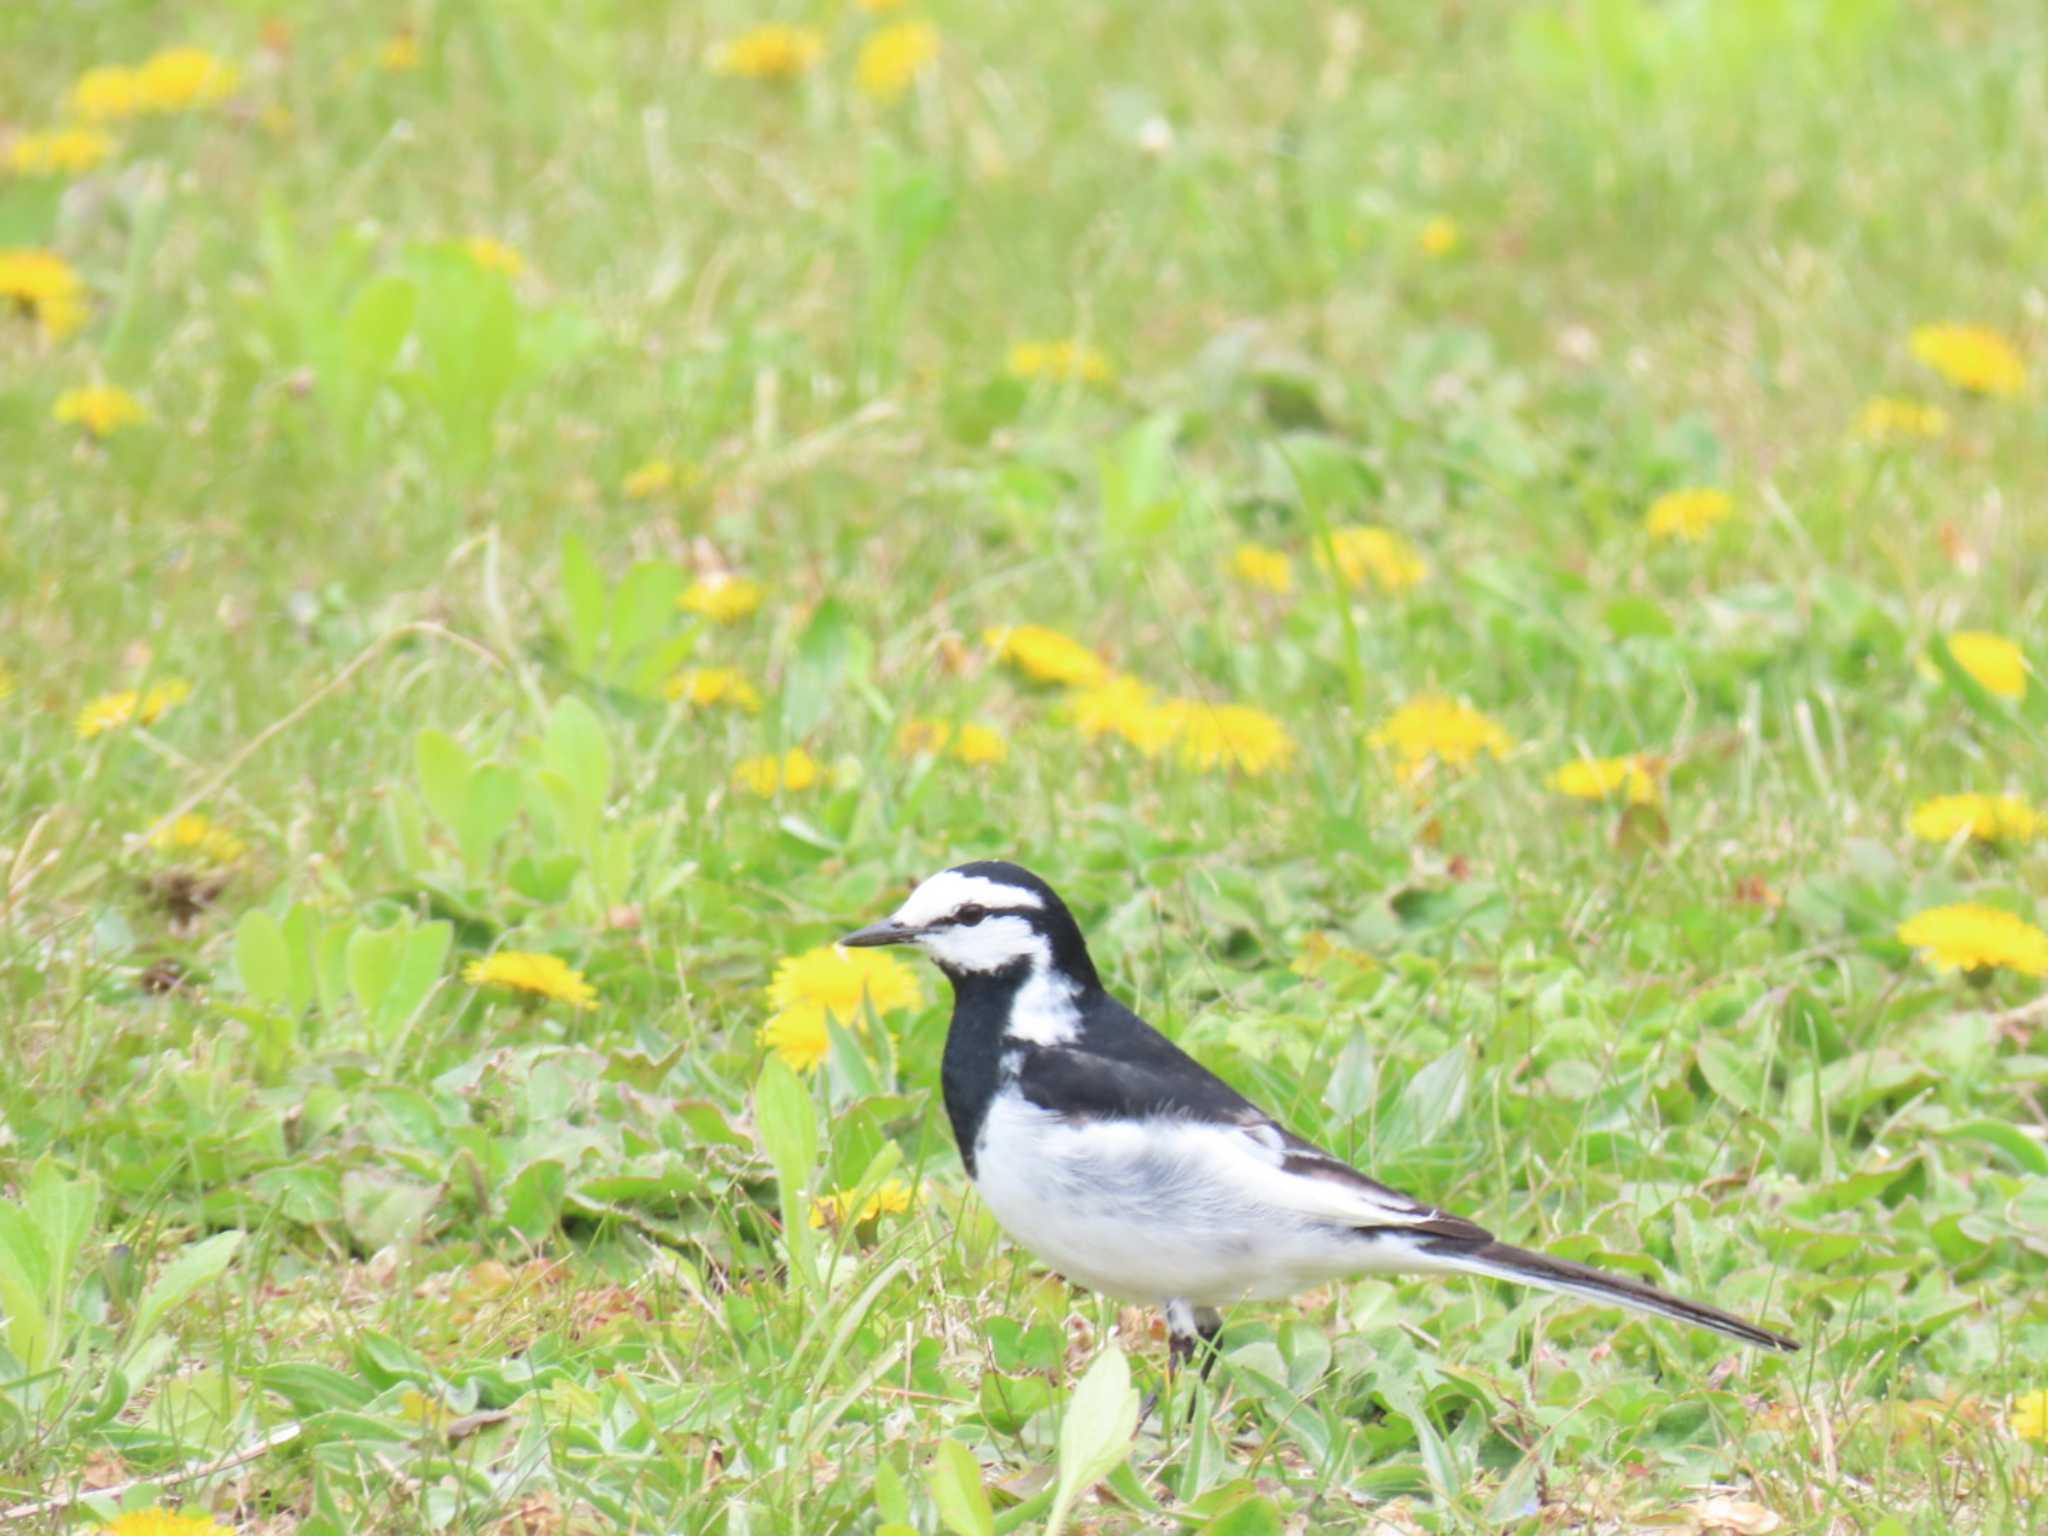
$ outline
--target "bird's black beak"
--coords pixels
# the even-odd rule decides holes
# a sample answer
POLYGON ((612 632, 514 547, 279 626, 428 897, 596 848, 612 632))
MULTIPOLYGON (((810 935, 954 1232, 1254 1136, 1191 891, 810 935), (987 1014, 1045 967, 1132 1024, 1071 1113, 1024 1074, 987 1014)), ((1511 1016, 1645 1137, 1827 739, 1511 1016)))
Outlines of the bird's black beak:
POLYGON ((876 947, 913 942, 914 930, 892 920, 886 920, 847 934, 836 942, 842 947, 876 947))

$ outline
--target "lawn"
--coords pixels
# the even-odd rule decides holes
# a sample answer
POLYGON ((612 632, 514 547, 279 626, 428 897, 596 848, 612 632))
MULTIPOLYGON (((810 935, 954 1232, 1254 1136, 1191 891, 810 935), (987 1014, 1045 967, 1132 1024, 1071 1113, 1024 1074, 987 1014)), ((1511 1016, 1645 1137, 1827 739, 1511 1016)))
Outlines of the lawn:
POLYGON ((1374 5, 454 0, 342 7, 269 0, 80 0, 0 12, 0 1520, 27 1532, 950 1533, 2009 1532, 2048 1522, 2048 17, 2038 0, 1567 0, 1374 5), (923 961, 828 949, 937 868, 989 856, 1024 862, 1068 896, 1117 994, 1301 1133, 1519 1243, 1636 1274, 1797 1335, 1797 1356, 1481 1280, 1361 1280, 1229 1312, 1215 1371, 1131 1429, 1168 1356, 1157 1314, 1077 1291, 1005 1241, 966 1181, 937 1095, 948 988, 923 961))

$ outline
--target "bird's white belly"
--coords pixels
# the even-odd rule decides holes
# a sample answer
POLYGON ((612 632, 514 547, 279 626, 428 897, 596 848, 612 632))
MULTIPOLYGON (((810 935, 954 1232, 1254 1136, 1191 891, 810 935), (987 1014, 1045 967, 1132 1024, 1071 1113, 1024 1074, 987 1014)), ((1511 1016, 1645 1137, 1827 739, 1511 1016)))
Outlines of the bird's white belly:
POLYGON ((1067 1120, 1030 1104, 1012 1090, 993 1101, 976 1142, 976 1184, 1007 1233, 1044 1262, 1079 1284, 1125 1299, 1155 1302, 1178 1298, 1209 1306, 1253 1298, 1283 1298, 1360 1270, 1418 1268, 1403 1242, 1381 1245, 1339 1225, 1278 1209, 1260 1188, 1270 1171, 1248 1166, 1227 1132, 1197 1122, 1158 1120, 1143 1123, 1067 1120))

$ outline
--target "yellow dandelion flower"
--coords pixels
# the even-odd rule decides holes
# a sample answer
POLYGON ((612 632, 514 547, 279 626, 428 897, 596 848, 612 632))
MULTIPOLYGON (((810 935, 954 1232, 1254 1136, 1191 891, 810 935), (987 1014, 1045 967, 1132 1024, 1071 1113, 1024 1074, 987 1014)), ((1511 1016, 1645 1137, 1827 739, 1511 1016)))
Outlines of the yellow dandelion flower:
POLYGON ((2008 1422, 2011 1433, 2018 1438, 2048 1445, 2048 1389, 2019 1394, 2014 1400, 2008 1422))
POLYGON ((666 695, 671 700, 702 708, 723 704, 748 713, 758 713, 762 704, 761 697, 746 677, 736 669, 725 667, 689 668, 676 674, 666 685, 666 695))
POLYGON ((1697 543, 1702 541, 1733 513, 1733 499, 1723 491, 1707 488, 1687 488, 1663 494, 1653 502, 1647 514, 1646 525, 1653 538, 1697 543))
POLYGON ((983 766, 1002 762, 1008 755, 1008 745, 1004 738, 993 728, 983 724, 970 722, 962 725, 954 736, 949 754, 960 762, 975 766, 983 766))
POLYGON ((1439 695, 1422 695, 1406 703, 1368 736, 1372 746, 1394 752, 1396 778, 1407 784, 1424 775, 1434 763, 1458 771, 1468 767, 1485 753, 1499 760, 1512 748, 1512 739, 1499 724, 1467 704, 1439 695))
POLYGON ((873 1221, 883 1214, 902 1214, 909 1210, 913 1193, 910 1185, 899 1177, 883 1180, 864 1200, 859 1200, 859 1190, 844 1190, 818 1198, 811 1203, 808 1223, 815 1229, 829 1226, 836 1230, 873 1221))
POLYGON ((1954 386, 1967 392, 2007 398, 2021 395, 2026 385, 2026 368, 2020 353, 2007 338, 1988 328, 1965 325, 1929 325, 1914 329, 1909 340, 1913 356, 1954 386))
POLYGON ((167 113, 216 104, 232 95, 240 82, 238 68, 197 47, 178 47, 160 51, 145 62, 135 74, 136 97, 140 110, 167 113))
POLYGON ((183 1513, 158 1507, 124 1513, 97 1527, 96 1536, 232 1536, 231 1532, 208 1515, 183 1513))
POLYGON ((895 747, 897 754, 908 757, 938 755, 944 750, 952 735, 952 727, 946 722, 931 718, 919 717, 906 722, 897 733, 895 747))
POLYGON ((1982 630, 1951 633, 1946 640, 1949 653, 1960 667, 1988 692, 2000 697, 2016 700, 2024 696, 2027 687, 2028 663, 2019 647, 2003 637, 1982 630))
POLYGON ((72 128, 37 134, 23 134, 8 149, 8 164, 17 175, 32 176, 85 173, 100 165, 113 151, 113 140, 105 134, 89 128, 72 128))
POLYGON ((2021 797, 1968 793, 1933 797, 1918 804, 1911 813, 1909 829, 1918 840, 1944 844, 1965 834, 1982 842, 2013 842, 2029 840, 2042 832, 2045 819, 2021 797))
POLYGON ((1271 715, 1248 705, 1214 705, 1188 700, 1177 711, 1174 734, 1183 764, 1199 771, 1236 768, 1253 777, 1286 766, 1296 751, 1296 743, 1283 724, 1271 715))
POLYGON ((517 992, 587 1010, 596 1007, 598 994, 580 973, 552 954, 503 950, 467 964, 461 976, 471 987, 489 987, 517 992))
POLYGON ((780 757, 771 754, 749 757, 736 764, 733 771, 733 780, 736 785, 761 798, 770 798, 780 790, 792 792, 802 791, 817 783, 821 776, 821 768, 803 748, 793 748, 780 757))
POLYGON ((1092 740, 1107 734, 1123 735, 1124 723, 1136 715, 1154 708, 1152 690, 1139 679, 1114 673, 1089 686, 1077 688, 1066 700, 1066 710, 1073 724, 1085 738, 1092 740))
POLYGON ((984 643, 994 650, 999 661, 1012 665, 1035 680, 1079 688, 1096 688, 1110 680, 1110 670, 1093 651, 1065 634, 1045 626, 1028 624, 987 629, 983 635, 984 643))
POLYGON ((59 340, 76 330, 86 319, 84 282, 66 262, 49 251, 31 248, 0 249, 0 300, 12 300, 20 310, 37 318, 49 340, 59 340))
POLYGON ((423 56, 418 36, 411 29, 402 29, 391 34, 380 46, 377 55, 377 64, 386 72, 395 74, 417 72, 423 65, 423 56))
POLYGON ((1115 369, 1107 354, 1100 349, 1076 340, 1064 340, 1019 342, 1010 349, 1007 362, 1009 374, 1020 379, 1105 385, 1115 380, 1115 369))
POLYGON ((1442 258, 1454 254, 1461 242, 1461 232, 1456 222, 1447 216, 1438 215, 1426 220, 1417 237, 1417 248, 1425 255, 1432 258, 1442 258))
POLYGON ((1365 590, 1370 584, 1387 593, 1400 593, 1419 585, 1429 574, 1428 566, 1408 540, 1394 530, 1373 526, 1348 526, 1335 529, 1315 552, 1319 568, 1333 570, 1345 585, 1354 590, 1365 590))
POLYGON ((1855 428, 1856 435, 1867 441, 1880 444, 1917 440, 1935 440, 1947 435, 1950 425, 1948 413, 1940 408, 1908 399, 1879 397, 1867 402, 1858 415, 1855 428))
POLYGON ((711 61, 712 72, 728 77, 785 83, 800 77, 815 66, 823 52, 823 36, 816 28, 783 24, 768 24, 749 30, 715 48, 711 61))
POLYGON ((880 28, 860 47, 856 63, 856 82, 862 91, 877 102, 890 103, 901 97, 925 68, 939 55, 939 35, 935 27, 923 22, 904 22, 880 28))
POLYGON ((101 66, 88 70, 75 82, 69 95, 69 109, 73 115, 89 123, 121 120, 135 116, 142 110, 137 72, 117 66, 101 66))
POLYGON ((1608 758, 1578 758, 1560 767, 1547 780, 1551 788, 1569 797, 1586 800, 1605 800, 1622 793, 1629 804, 1648 805, 1656 803, 1659 793, 1655 772, 1650 760, 1639 754, 1608 758))
POLYGON ((477 235, 469 237, 462 242, 462 248, 478 268, 503 274, 508 277, 517 277, 523 272, 525 264, 523 258, 516 249, 490 236, 477 235))
POLYGON ((723 573, 718 573, 699 578, 678 598, 678 605, 683 609, 719 623, 730 624, 744 619, 756 611, 763 600, 764 590, 757 582, 723 573))
POLYGON ((1357 974, 1366 974, 1378 969, 1378 963, 1371 955, 1337 941, 1324 932, 1310 932, 1303 940, 1298 955, 1289 968, 1292 973, 1307 979, 1318 979, 1345 971, 1357 974))
POLYGON ((621 483, 622 494, 630 500, 647 500, 666 493, 675 487, 677 479, 676 466, 665 458, 656 458, 647 461, 626 475, 621 483))
POLYGON ((149 839, 150 846, 158 851, 172 854, 191 853, 208 863, 227 865, 238 862, 246 852, 246 842, 200 813, 186 813, 153 830, 149 839))
POLYGON ((139 401, 125 390, 111 386, 94 386, 62 392, 54 403, 52 417, 57 423, 81 426, 95 438, 104 439, 125 426, 145 421, 146 413, 139 401))
POLYGON ((1249 542, 1239 545, 1232 556, 1231 567, 1233 575, 1242 582, 1278 595, 1287 595, 1293 587, 1293 568, 1291 559, 1284 552, 1256 543, 1249 542))
POLYGON ((916 974, 895 956, 872 950, 844 950, 829 944, 780 961, 766 996, 773 1015, 759 1032, 762 1045, 776 1052, 794 1071, 810 1071, 829 1055, 828 1019, 836 1019, 842 1026, 864 1031, 868 1006, 878 1015, 922 1005, 922 993, 916 974))
POLYGON ((1923 959, 1937 972, 1981 972, 1996 968, 2010 969, 2028 976, 2048 976, 2048 933, 2007 911, 1975 903, 1944 905, 1920 913, 1898 926, 1897 939, 1921 952, 1923 959))
POLYGON ((146 691, 132 689, 116 691, 96 697, 82 708, 76 720, 77 735, 84 740, 137 723, 152 725, 167 712, 189 696, 191 685, 183 679, 171 679, 152 686, 146 691))

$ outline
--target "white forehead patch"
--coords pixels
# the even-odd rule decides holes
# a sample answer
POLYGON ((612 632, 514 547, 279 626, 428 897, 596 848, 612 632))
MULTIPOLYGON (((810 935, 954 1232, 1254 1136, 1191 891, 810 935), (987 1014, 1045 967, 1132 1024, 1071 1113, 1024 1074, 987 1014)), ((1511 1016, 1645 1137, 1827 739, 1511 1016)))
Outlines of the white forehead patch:
POLYGON ((974 904, 992 909, 1007 908, 1042 909, 1043 903, 1038 893, 1025 887, 1009 884, 983 876, 966 875, 947 869, 928 878, 918 886, 892 916, 893 921, 916 929, 949 915, 963 905, 974 904))

